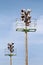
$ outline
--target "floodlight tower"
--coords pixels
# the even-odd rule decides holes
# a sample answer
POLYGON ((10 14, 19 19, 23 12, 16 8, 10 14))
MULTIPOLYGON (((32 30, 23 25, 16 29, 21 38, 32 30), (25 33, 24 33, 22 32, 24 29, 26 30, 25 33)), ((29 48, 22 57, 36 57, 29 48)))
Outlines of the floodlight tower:
POLYGON ((22 28, 17 28, 16 31, 20 31, 25 32, 25 65, 28 65, 28 45, 27 36, 27 32, 35 32, 36 30, 37 29, 33 28, 28 29, 29 25, 30 27, 31 21, 31 16, 30 15, 31 9, 26 9, 28 10, 22 9, 21 12, 21 20, 24 21, 25 25, 25 28, 20 29, 22 28))
POLYGON ((24 20, 25 26, 25 50, 26 56, 25 61, 26 65, 28 65, 28 48, 27 37, 27 25, 28 27, 31 22, 30 20, 31 18, 30 14, 31 10, 30 9, 26 11, 25 10, 21 10, 21 17, 23 22, 24 20))
POLYGON ((9 54, 5 54, 5 55, 10 57, 10 65, 12 65, 12 56, 15 56, 17 54, 13 54, 14 50, 14 43, 8 43, 8 47, 7 47, 10 53, 9 54))

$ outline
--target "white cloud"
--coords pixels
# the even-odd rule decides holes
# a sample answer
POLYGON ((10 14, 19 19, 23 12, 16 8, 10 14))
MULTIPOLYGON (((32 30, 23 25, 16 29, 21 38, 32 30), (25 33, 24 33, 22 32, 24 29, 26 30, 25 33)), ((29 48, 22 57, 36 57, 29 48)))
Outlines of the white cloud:
POLYGON ((39 17, 37 21, 37 33, 43 34, 43 15, 39 17))
MULTIPOLYGON (((11 18, 11 17, 9 18, 9 17, 5 17, 5 16, 4 17, 1 17, 1 20, 0 20, 1 22, 0 23, 1 27, 3 23, 3 26, 5 26, 6 27, 9 23, 12 23, 10 24, 11 25, 11 30, 9 32, 8 36, 6 35, 6 42, 8 38, 8 41, 12 41, 15 40, 16 41, 17 40, 17 36, 21 35, 20 36, 22 35, 24 36, 22 33, 18 33, 16 32, 16 20, 13 21, 11 22, 9 22, 10 21, 14 19, 14 17, 11 18), (3 19, 3 21, 1 21, 3 19), (5 21, 4 20, 5 20, 5 21), (4 21, 4 22, 3 21, 4 21), (8 21, 8 22, 7 21, 8 21)), ((34 34, 32 31, 33 34, 35 38, 36 34, 43 34, 43 15, 38 18, 38 20, 37 20, 37 32, 34 34)), ((43 42, 43 40, 41 40, 39 41, 39 40, 37 41, 37 39, 36 39, 37 37, 34 40, 33 39, 31 40, 32 41, 31 43, 34 43, 35 41, 37 41, 36 43, 39 43, 39 42, 42 43, 43 42)))
MULTIPOLYGON (((13 37, 14 37, 14 34, 13 31, 12 31, 13 29, 12 29, 13 25, 12 24, 13 24, 13 22, 16 22, 14 21, 14 16, 5 16, 5 15, 0 15, 0 42, 1 42, 1 44, 5 45, 3 43, 5 42, 6 45, 6 42, 9 42, 10 41, 12 42, 14 40, 13 37), (5 41, 3 42, 3 41, 5 41)), ((15 28, 15 27, 14 28, 15 28)))

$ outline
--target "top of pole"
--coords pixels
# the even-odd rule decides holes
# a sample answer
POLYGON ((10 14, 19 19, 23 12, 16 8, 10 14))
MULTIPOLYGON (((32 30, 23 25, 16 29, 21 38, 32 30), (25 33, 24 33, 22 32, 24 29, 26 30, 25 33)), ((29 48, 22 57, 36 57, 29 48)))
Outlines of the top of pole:
MULTIPOLYGON (((31 11, 33 11, 31 9, 23 9, 21 10, 21 21, 20 22, 22 21, 26 25, 22 26, 20 25, 20 26, 18 26, 19 28, 16 28, 16 31, 23 31, 23 32, 27 31, 27 32, 35 32, 36 31, 36 27, 34 25, 35 24, 35 21, 33 21, 31 20, 31 16, 30 16, 31 11), (25 29, 25 26, 27 26, 27 29, 25 29), (33 22, 34 22, 34 23, 33 22), (33 23, 33 24, 32 24, 33 23), (24 28, 23 28, 24 27, 24 28)), ((19 21, 18 21, 18 24, 19 24, 19 21)))

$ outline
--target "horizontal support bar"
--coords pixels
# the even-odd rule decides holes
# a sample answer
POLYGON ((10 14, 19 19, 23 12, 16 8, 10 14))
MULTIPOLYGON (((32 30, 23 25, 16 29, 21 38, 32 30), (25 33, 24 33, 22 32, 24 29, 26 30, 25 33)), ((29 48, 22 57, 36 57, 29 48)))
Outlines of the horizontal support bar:
POLYGON ((5 54, 5 56, 16 56, 16 54, 5 54))
POLYGON ((35 32, 37 30, 35 28, 27 29, 17 28, 16 31, 27 32, 35 32))

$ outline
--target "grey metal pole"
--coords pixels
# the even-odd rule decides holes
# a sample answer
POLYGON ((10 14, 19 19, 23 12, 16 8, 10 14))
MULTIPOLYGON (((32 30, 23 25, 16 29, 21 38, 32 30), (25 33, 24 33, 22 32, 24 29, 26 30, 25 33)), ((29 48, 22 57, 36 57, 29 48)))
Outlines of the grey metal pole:
MULTIPOLYGON (((28 46, 27 35, 27 31, 25 31, 25 52, 26 56, 25 61, 26 65, 28 65, 28 46)), ((25 25, 26 30, 27 30, 27 26, 25 25)))
POLYGON ((12 65, 12 56, 10 56, 10 65, 12 65))

